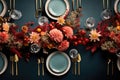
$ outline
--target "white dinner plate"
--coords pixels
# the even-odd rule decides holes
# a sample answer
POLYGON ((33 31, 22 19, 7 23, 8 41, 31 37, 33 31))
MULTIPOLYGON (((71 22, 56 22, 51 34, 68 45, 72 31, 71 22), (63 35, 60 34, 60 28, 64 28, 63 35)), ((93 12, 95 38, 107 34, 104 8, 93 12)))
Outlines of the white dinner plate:
POLYGON ((4 0, 0 0, 0 16, 2 16, 2 17, 6 14, 7 8, 6 1, 4 0))
POLYGON ((65 74, 69 71, 71 64, 70 58, 69 57, 66 53, 58 51, 54 51, 56 52, 51 53, 48 57, 46 61, 46 66, 49 72, 54 75, 56 76, 60 76, 65 74))
POLYGON ((7 70, 8 62, 6 57, 1 51, 0 53, 0 75, 5 72, 6 68, 7 70))
POLYGON ((61 16, 65 17, 68 13, 70 8, 68 0, 47 0, 45 6, 45 10, 47 15, 52 19, 56 20, 59 19, 57 18, 61 16))
POLYGON ((120 16, 120 0, 116 0, 114 4, 114 9, 115 13, 119 14, 120 16))

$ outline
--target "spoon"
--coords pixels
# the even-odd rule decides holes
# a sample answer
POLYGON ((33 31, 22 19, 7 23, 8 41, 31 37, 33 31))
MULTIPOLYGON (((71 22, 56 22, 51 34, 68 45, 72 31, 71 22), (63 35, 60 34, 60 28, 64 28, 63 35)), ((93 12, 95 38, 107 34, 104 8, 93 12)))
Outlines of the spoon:
POLYGON ((18 74, 18 63, 19 59, 17 55, 18 54, 15 54, 14 59, 15 59, 16 67, 16 77, 18 74))
POLYGON ((79 53, 77 57, 78 67, 78 75, 80 75, 80 67, 81 57, 79 53))

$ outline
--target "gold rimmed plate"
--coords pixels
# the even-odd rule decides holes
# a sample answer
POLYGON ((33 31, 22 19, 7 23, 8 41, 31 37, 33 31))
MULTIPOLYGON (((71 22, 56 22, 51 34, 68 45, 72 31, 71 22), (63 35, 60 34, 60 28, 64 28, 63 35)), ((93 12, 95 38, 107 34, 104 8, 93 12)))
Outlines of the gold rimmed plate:
POLYGON ((2 16, 3 17, 6 13, 7 9, 7 5, 5 0, 0 0, 0 16, 2 16))
POLYGON ((66 53, 58 51, 54 51, 56 52, 51 53, 48 57, 46 61, 46 66, 48 71, 52 74, 56 76, 61 76, 65 74, 69 71, 71 64, 70 58, 69 57, 66 53))
POLYGON ((46 4, 45 5, 45 9, 46 13, 48 16, 49 17, 54 20, 57 20, 59 18, 57 17, 63 16, 63 17, 67 16, 68 12, 69 12, 70 8, 68 0, 47 0, 46 4))
POLYGON ((119 15, 120 17, 120 0, 116 0, 114 6, 115 13, 119 15))

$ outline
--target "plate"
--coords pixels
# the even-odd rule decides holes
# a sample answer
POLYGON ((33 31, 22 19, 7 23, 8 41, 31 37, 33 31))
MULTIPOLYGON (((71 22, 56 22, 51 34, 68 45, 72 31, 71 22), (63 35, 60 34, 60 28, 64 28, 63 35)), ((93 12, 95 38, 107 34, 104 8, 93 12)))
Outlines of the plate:
POLYGON ((120 14, 120 0, 116 0, 114 6, 115 14, 116 12, 119 16, 120 14))
POLYGON ((56 20, 59 19, 57 18, 61 16, 65 17, 68 13, 70 8, 68 0, 47 0, 45 6, 45 10, 47 15, 52 19, 56 20))
POLYGON ((8 62, 6 57, 1 51, 0 53, 0 75, 5 72, 6 68, 7 70, 8 62))
POLYGON ((54 75, 57 76, 61 76, 65 74, 69 71, 71 64, 70 58, 69 57, 66 53, 58 51, 54 51, 56 52, 51 53, 48 57, 46 61, 46 66, 49 72, 54 75))
POLYGON ((2 18, 5 14, 7 10, 7 6, 5 0, 0 0, 0 16, 2 16, 2 18))
POLYGON ((120 70, 120 58, 118 58, 117 61, 117 65, 119 72, 120 70))

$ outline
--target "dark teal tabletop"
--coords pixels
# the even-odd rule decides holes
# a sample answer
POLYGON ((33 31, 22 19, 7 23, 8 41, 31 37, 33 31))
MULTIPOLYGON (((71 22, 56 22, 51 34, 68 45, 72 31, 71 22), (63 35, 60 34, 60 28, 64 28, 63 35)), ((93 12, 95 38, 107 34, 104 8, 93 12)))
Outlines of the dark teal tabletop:
MULTIPOLYGON (((80 65, 81 71, 80 75, 74 75, 72 72, 72 67, 71 65, 70 70, 69 69, 68 73, 63 76, 58 77, 54 76, 47 71, 46 66, 45 69, 45 76, 37 76, 37 55, 31 55, 30 60, 31 61, 27 62, 23 59, 20 59, 19 63, 18 61, 19 72, 18 76, 13 76, 10 74, 10 70, 11 68, 10 66, 11 64, 7 50, 5 54, 7 55, 9 61, 8 62, 8 66, 6 71, 1 75, 0 76, 0 80, 106 80, 120 80, 120 72, 117 67, 116 63, 117 57, 116 58, 114 61, 114 72, 112 76, 111 65, 110 63, 110 74, 109 79, 108 79, 107 72, 107 61, 105 56, 103 55, 106 54, 106 53, 100 50, 97 50, 93 55, 90 51, 86 51, 85 48, 85 47, 78 45, 80 46, 73 47, 75 46, 71 46, 66 52, 68 55, 69 50, 73 48, 76 48, 79 52, 81 55, 82 60, 81 61, 80 65)), ((80 19, 81 23, 80 27, 83 28, 84 28, 85 20, 89 17, 94 17, 96 21, 96 26, 98 22, 102 20, 101 19, 100 15, 103 9, 102 6, 102 0, 82 0, 82 12, 83 16, 80 19)), ((24 25, 24 23, 31 21, 35 22, 35 24, 31 27, 38 25, 37 19, 35 17, 35 0, 16 0, 16 9, 22 10, 21 11, 23 15, 21 19, 20 20, 12 21, 15 23, 20 26, 24 25)), ((109 0, 110 4, 110 8, 114 15, 114 0, 109 0)), ((6 0, 8 6, 9 8, 9 0, 6 0)), ((71 5, 71 1, 73 0, 67 0, 70 2, 70 7, 71 5)), ((47 16, 46 13, 43 12, 43 15, 47 16)), ((50 20, 52 21, 51 18, 50 20)))

